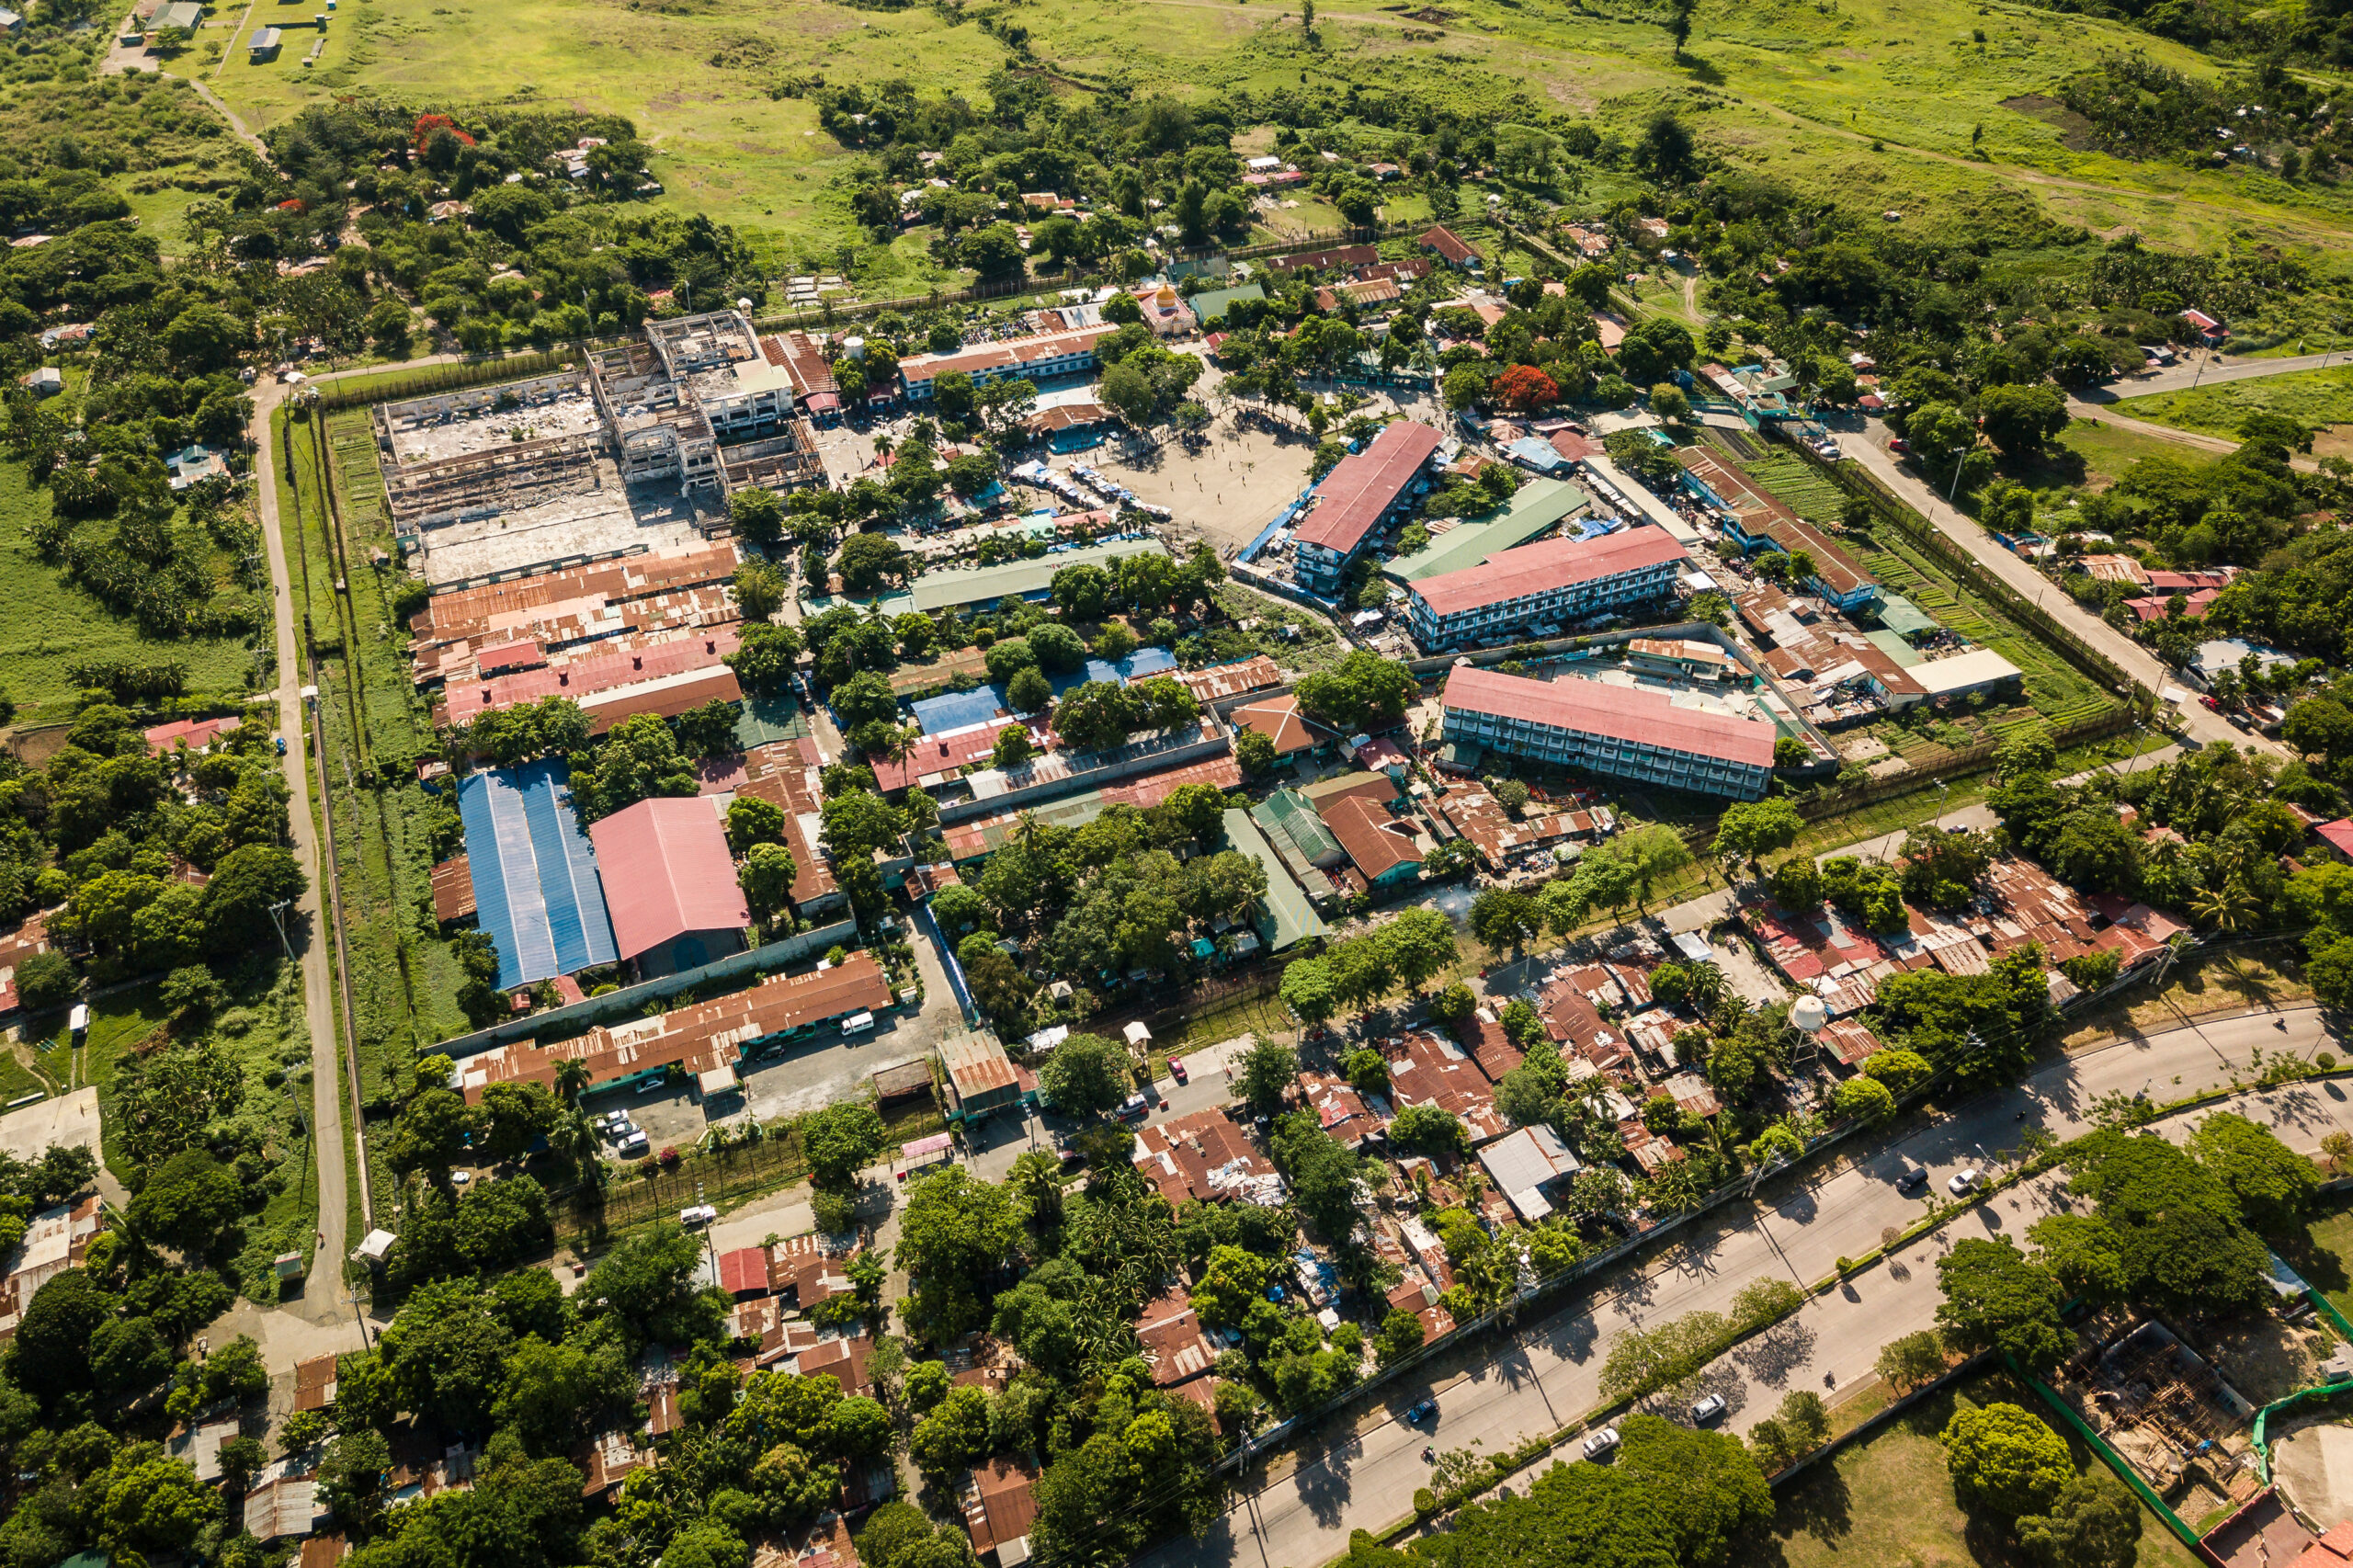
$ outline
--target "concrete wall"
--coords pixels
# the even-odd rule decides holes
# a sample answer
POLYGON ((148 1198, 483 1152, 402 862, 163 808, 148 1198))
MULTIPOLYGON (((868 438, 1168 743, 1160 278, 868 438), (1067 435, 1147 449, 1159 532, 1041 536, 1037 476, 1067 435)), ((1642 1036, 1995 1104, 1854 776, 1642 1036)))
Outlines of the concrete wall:
POLYGON ((578 1035, 599 1021, 634 1017, 648 1004, 674 996, 708 981, 760 976, 779 971, 794 960, 838 944, 853 944, 858 936, 856 921, 840 921, 723 958, 701 966, 497 1025, 439 1043, 427 1049, 456 1058, 522 1040, 558 1040, 578 1035))

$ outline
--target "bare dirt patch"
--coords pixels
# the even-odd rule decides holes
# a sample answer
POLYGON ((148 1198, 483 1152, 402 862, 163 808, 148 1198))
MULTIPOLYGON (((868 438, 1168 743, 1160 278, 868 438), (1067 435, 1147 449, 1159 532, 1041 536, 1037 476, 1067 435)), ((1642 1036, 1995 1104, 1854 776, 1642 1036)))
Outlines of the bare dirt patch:
POLYGON ((2095 128, 2087 119, 2056 99, 2040 93, 2029 93, 2001 100, 2001 107, 2040 120, 2062 131, 2062 144, 2073 151, 2089 151, 2095 146, 2095 128))
POLYGON ((2316 1369, 2334 1349, 2328 1335, 2315 1329, 2303 1329, 2269 1319, 2216 1331, 2211 1339, 2208 1356, 2227 1381, 2256 1405, 2262 1405, 2319 1381, 2316 1369))

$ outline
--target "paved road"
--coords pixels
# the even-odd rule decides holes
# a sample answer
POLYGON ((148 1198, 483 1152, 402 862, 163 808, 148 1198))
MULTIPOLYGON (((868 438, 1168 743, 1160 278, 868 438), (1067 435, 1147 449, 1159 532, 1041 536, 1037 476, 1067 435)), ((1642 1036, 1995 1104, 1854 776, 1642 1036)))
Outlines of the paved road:
MULTIPOLYGON (((1696 1381, 1728 1400, 1727 1428, 1743 1434, 1773 1410, 1789 1390, 1810 1388, 1825 1394, 1871 1374, 1881 1346, 1905 1335, 1932 1327, 1941 1298, 1934 1265, 1955 1242, 1973 1236, 2009 1234, 2024 1245, 2026 1229, 2048 1214, 2074 1209, 2062 1171, 2023 1183, 1920 1240, 1892 1263, 1849 1278, 1839 1290, 1813 1300, 1792 1319, 1711 1367, 1696 1381)), ((2316 1153, 2322 1138, 2337 1130, 2353 1131, 2353 1096, 2332 1083, 2295 1085, 2247 1094, 2160 1122, 2154 1129, 2178 1143, 2205 1114, 2226 1109, 2274 1129, 2290 1148, 2316 1153)), ((2083 1130, 2072 1112, 2039 1119, 2063 1137, 2083 1130)), ((1672 1406, 1656 1412, 1688 1419, 1681 1401, 1660 1401, 1672 1406)))
MULTIPOLYGON (((2082 608, 2033 567, 2002 547, 1971 519, 1943 503, 1939 494, 1885 449, 1886 430, 1876 420, 1869 422, 1866 438, 1844 443, 1849 453, 1973 556, 2152 689, 2181 683, 2146 649, 2082 608)), ((2208 450, 2232 451, 2235 442, 2135 420, 2113 412, 2113 405, 2131 398, 2349 364, 2353 356, 2340 350, 2321 354, 2233 360, 2222 354, 2205 356, 2109 387, 2095 387, 2069 400, 2071 415, 2101 420, 2135 432, 2208 450)), ((2240 732, 2191 699, 2177 704, 2187 730, 2202 743, 2222 742, 2289 755, 2278 743, 2240 732)), ((2296 459, 2296 466, 2309 470, 2313 460, 2296 459)))
MULTIPOLYGON (((1844 450, 1989 570, 2151 690, 2186 690, 2178 675, 2146 648, 2083 608, 2032 565, 2009 551, 1969 517, 1946 505, 1941 495, 1884 449, 1885 428, 1873 420, 1865 437, 1841 442, 1844 450)), ((2260 736, 2238 731, 2190 697, 2176 704, 2186 730, 2204 744, 2228 741, 2244 748, 2268 750, 2285 756, 2284 748, 2260 736)))
POLYGON ((323 866, 312 803, 308 728, 300 692, 305 680, 288 556, 275 480, 280 458, 274 449, 271 415, 284 390, 267 382, 255 388, 254 474, 274 593, 279 732, 287 748, 282 763, 294 806, 290 814, 295 852, 309 884, 287 933, 300 941, 298 955, 303 981, 305 1023, 311 1039, 313 1092, 313 1116, 320 1206, 317 1250, 311 1262, 309 1289, 298 1312, 308 1319, 336 1313, 345 1259, 354 1241, 347 1235, 347 1196, 343 1078, 338 1069, 340 1045, 331 998, 328 957, 330 936, 324 909, 325 877, 333 869, 323 866))
MULTIPOLYGON (((1395 1386, 1357 1428, 1301 1449, 1296 1467, 1255 1485, 1200 1541, 1177 1541, 1154 1555, 1158 1564, 1306 1568, 1341 1554, 1349 1529, 1382 1526, 1407 1512, 1412 1491, 1427 1475, 1420 1449, 1481 1444, 1491 1453, 1561 1426, 1600 1402, 1599 1371, 1610 1343, 1623 1331, 1701 1309, 1724 1311, 1735 1291, 1760 1277, 1807 1284, 1831 1273, 1839 1256, 1861 1256, 1878 1245, 1881 1229, 1917 1218, 1925 1199, 1897 1191, 1893 1178, 1906 1159, 1924 1164, 1937 1190, 1962 1165, 2000 1166, 2028 1121, 2063 1138, 2084 1130, 2087 1108, 2112 1090, 2171 1098, 2243 1074, 2256 1052, 2311 1051, 2335 1043, 2312 1008, 2245 1015, 2117 1043, 2044 1069, 2018 1089, 1983 1097, 1943 1122, 1756 1202, 1733 1205, 1683 1241, 1576 1298, 1563 1311, 1480 1349, 1479 1364, 1453 1381, 1395 1386), (1397 1414, 1427 1392, 1438 1392, 1442 1408, 1434 1437, 1401 1424, 1397 1414)), ((1934 1291, 1933 1273, 1906 1257, 1907 1279, 1885 1269, 1854 1281, 1855 1301, 1837 1292, 1798 1322, 1813 1342, 1791 1349, 1795 1330, 1782 1335, 1783 1376, 1861 1376, 1884 1339, 1921 1326, 1919 1290, 1934 1291)), ((2346 1102, 2319 1088, 2268 1096, 2302 1147, 2314 1145, 2326 1125, 2353 1120, 2346 1102)), ((2024 1193, 1956 1221, 1955 1237, 2028 1223, 2024 1193)), ((1742 1416, 1752 1422, 1773 1369, 1760 1348, 1741 1369, 1756 1382, 1742 1416)))

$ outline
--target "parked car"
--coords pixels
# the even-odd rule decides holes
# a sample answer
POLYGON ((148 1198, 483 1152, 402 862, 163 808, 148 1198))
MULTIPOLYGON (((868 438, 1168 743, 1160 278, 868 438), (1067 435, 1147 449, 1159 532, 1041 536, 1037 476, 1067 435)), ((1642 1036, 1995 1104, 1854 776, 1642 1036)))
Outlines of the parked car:
POLYGON ((469 1184, 472 1178, 470 1172, 461 1169, 451 1171, 449 1180, 453 1186, 464 1186, 469 1184))
POLYGON ((1603 1428, 1586 1437, 1582 1446, 1583 1454, 1589 1460, 1616 1449, 1622 1439, 1619 1431, 1615 1426, 1603 1428))
POLYGON ((1188 1084, 1189 1078, 1188 1072, 1181 1059, 1171 1057, 1168 1062, 1169 1072, 1172 1078, 1179 1085, 1188 1084))
POLYGON ((1418 1426, 1425 1420, 1436 1416, 1438 1407, 1436 1398, 1426 1398, 1408 1408, 1404 1416, 1404 1421, 1410 1425, 1418 1426))
POLYGON ((1900 455, 1909 454, 1912 449, 1908 440, 1901 437, 1892 437, 1888 442, 1888 449, 1891 452, 1900 455))
POLYGON ((845 1036, 860 1034, 872 1030, 875 1027, 875 1017, 871 1012, 862 1010, 841 1021, 838 1031, 845 1036))
POLYGON ((1928 1174, 1924 1167, 1915 1163, 1907 1162, 1897 1175, 1896 1183, 1900 1189, 1911 1189, 1926 1183, 1928 1174))
POLYGON ((670 1086, 668 1075, 665 1072, 652 1078, 638 1086, 635 1092, 640 1097, 666 1092, 670 1086))
POLYGON ((1117 1115, 1121 1119, 1141 1120, 1149 1113, 1150 1102, 1142 1094, 1135 1094, 1128 1097, 1119 1108, 1117 1115))
POLYGON ((690 1206, 681 1210, 680 1224, 688 1228, 695 1228, 714 1221, 718 1217, 718 1211, 714 1206, 705 1204, 690 1206))
POLYGON ((1690 1415, 1694 1424, 1703 1426, 1721 1418, 1726 1412, 1727 1403, 1721 1394, 1710 1393, 1695 1403, 1690 1408, 1690 1415))
POLYGON ((631 1159, 644 1155, 649 1150, 650 1142, 646 1134, 642 1130, 632 1132, 619 1144, 616 1151, 617 1156, 622 1159, 631 1159))
POLYGON ((1976 1189, 1982 1179, 1982 1174, 1974 1168, 1965 1168, 1951 1178, 1948 1183, 1949 1192, 1957 1197, 1965 1196, 1976 1189))

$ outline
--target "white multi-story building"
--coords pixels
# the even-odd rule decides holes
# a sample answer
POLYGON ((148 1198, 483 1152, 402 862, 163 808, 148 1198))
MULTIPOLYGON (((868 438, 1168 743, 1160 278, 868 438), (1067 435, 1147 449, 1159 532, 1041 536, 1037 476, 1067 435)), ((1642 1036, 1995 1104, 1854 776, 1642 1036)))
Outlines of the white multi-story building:
POLYGON ((1500 640, 1533 631, 1555 634, 1567 624, 1619 613, 1667 596, 1688 558, 1682 546, 1660 528, 1644 526, 1592 539, 1552 540, 1501 551, 1478 566, 1433 577, 1408 585, 1407 621, 1425 649, 1446 649, 1500 640))
POLYGON ((1337 592, 1351 563, 1389 521, 1400 515, 1425 488, 1424 473, 1445 442, 1438 430, 1414 421, 1397 420, 1382 427, 1362 450, 1342 459, 1316 487, 1312 503, 1297 528, 1296 579, 1311 591, 1328 596, 1337 592))
POLYGON ((1508 756, 1694 792, 1749 800, 1763 796, 1772 769, 1777 730, 1772 724, 1679 704, 1665 692, 1570 677, 1547 682, 1465 666, 1452 670, 1443 694, 1442 738, 1452 744, 1478 746, 1508 756))

